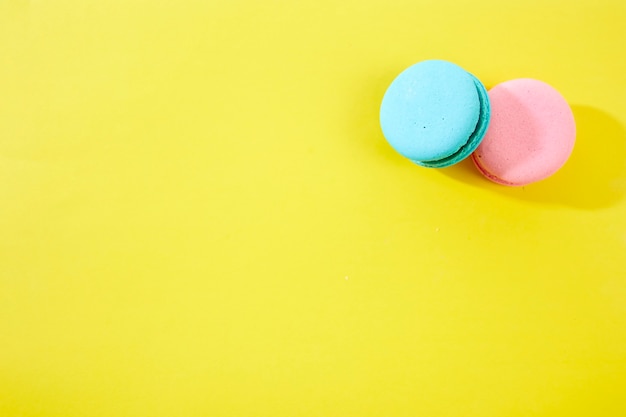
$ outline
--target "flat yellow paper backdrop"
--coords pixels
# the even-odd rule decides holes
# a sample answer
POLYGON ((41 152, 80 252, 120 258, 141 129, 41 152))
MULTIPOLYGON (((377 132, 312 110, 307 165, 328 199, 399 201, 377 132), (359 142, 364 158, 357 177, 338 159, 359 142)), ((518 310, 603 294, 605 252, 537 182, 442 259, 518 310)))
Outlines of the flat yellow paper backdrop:
POLYGON ((248 417, 373 417, 558 417, 626 415, 626 105, 626 4, 622 1, 495 1, 280 1, 0 0, 0 416, 14 417, 248 417), (578 126, 578 144, 568 165, 549 181, 512 190, 485 181, 466 163, 444 170, 421 169, 391 151, 378 128, 378 106, 387 85, 404 67, 431 57, 458 63, 490 86, 516 77, 534 77, 552 84, 571 102, 578 126))

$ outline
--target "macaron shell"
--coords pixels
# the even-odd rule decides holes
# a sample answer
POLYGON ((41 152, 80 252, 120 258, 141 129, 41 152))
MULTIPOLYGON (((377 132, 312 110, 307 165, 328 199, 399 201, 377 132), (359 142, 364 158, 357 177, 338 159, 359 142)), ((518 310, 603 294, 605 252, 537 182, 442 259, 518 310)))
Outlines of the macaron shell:
POLYGON ((490 180, 504 185, 517 186, 526 185, 549 177, 563 166, 572 152, 576 133, 574 116, 568 104, 558 91, 542 81, 531 79, 516 79, 499 84, 489 91, 491 106, 491 120, 484 138, 472 156, 477 168, 490 180))
POLYGON ((381 104, 380 119, 384 136, 394 149, 404 156, 414 161, 434 161, 451 156, 464 146, 475 129, 479 118, 481 107, 473 76, 460 67, 447 61, 430 60, 421 62, 404 70, 392 83, 387 90, 381 104))
POLYGON ((490 119, 490 104, 487 91, 483 84, 476 78, 472 75, 478 94, 480 105, 479 119, 475 128, 466 143, 457 152, 450 156, 436 161, 412 161, 421 166, 433 168, 444 168, 455 164, 468 157, 478 146, 481 142, 486 132, 490 119))

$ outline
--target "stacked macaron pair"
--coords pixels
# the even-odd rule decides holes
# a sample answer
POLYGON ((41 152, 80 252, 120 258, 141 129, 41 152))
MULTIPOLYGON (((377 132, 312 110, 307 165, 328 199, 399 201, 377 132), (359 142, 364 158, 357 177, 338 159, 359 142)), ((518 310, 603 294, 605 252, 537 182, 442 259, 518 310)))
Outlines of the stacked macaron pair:
POLYGON ((561 168, 571 154, 575 139, 575 121, 569 105, 557 91, 546 83, 532 79, 516 79, 499 84, 488 91, 476 77, 453 63, 439 60, 429 60, 413 65, 397 76, 385 93, 380 110, 380 121, 384 136, 395 150, 420 166, 438 168, 451 166, 470 156, 481 173, 494 182, 511 186, 522 186, 548 177, 561 168))

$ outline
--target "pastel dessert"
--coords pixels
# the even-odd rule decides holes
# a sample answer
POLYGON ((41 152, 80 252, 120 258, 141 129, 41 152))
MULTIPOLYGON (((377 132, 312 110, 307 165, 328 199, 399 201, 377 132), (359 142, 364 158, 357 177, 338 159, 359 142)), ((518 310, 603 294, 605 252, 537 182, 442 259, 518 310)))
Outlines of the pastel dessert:
POLYGON ((413 65, 398 75, 388 88, 383 98, 380 110, 380 123, 384 137, 397 152, 417 164, 425 167, 440 168, 452 165, 466 158, 477 148, 484 136, 490 120, 490 105, 487 91, 481 82, 471 74, 455 64, 441 60, 426 60, 413 65))
POLYGON ((551 86, 541 81, 533 79, 516 79, 496 85, 489 92, 492 111, 490 124, 484 139, 473 154, 472 159, 479 170, 489 179, 497 183, 510 186, 523 186, 547 178, 559 170, 568 159, 574 147, 576 132, 574 116, 566 100, 551 86))

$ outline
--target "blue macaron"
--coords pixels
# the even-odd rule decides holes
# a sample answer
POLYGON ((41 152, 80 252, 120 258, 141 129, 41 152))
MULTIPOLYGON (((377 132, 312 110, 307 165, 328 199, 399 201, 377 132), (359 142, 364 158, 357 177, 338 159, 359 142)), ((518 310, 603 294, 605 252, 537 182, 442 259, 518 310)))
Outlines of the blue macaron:
POLYGON ((469 156, 481 142, 486 132, 490 117, 490 106, 487 92, 483 84, 474 76, 457 65, 443 60, 426 60, 418 63, 408 68, 398 75, 388 88, 383 98, 380 111, 380 121, 383 134, 388 142, 397 152, 421 166, 436 168, 443 168, 459 162, 469 156))

